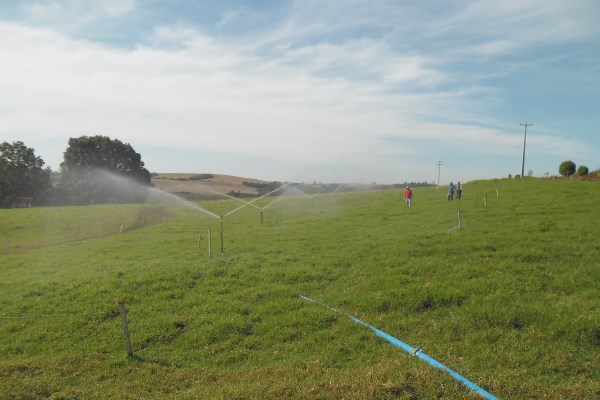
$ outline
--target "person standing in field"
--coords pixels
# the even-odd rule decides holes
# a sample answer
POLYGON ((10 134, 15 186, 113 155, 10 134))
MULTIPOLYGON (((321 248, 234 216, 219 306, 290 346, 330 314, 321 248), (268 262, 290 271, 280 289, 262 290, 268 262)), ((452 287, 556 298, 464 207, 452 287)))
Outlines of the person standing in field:
POLYGON ((404 192, 404 195, 407 206, 411 208, 412 204, 413 193, 409 186, 406 186, 406 188, 404 192))
POLYGON ((454 192, 455 190, 455 185, 452 183, 454 182, 450 182, 448 189, 448 196, 447 194, 448 201, 453 201, 454 192))
POLYGON ((457 195, 457 199, 460 200, 461 200, 462 192, 462 186, 460 181, 458 182, 457 183, 456 191, 457 195))

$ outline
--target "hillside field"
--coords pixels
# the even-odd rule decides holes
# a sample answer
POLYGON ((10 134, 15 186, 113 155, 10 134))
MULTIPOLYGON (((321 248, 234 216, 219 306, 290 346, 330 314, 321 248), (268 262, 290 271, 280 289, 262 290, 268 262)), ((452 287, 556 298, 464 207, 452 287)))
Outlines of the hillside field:
POLYGON ((467 182, 462 200, 446 201, 446 188, 416 188, 413 208, 406 207, 400 190, 306 195, 300 193, 264 198, 250 205, 229 198, 195 203, 198 208, 174 203, 0 210, 0 399, 430 399, 481 399, 449 375, 377 337, 371 330, 347 318, 350 314, 409 344, 414 345, 501 399, 600 399, 600 186, 599 182, 527 178, 467 182), (125 300, 133 355, 127 356, 117 299, 125 300), (300 299, 299 293, 316 300, 327 307, 300 299), (221 247, 221 216, 233 212, 223 219, 223 256, 221 247), (207 253, 211 229, 212 257, 207 253))
POLYGON ((210 176, 200 180, 190 179, 199 174, 189 174, 164 173, 152 178, 152 183, 161 190, 172 193, 186 193, 211 197, 218 197, 219 194, 226 194, 232 192, 237 192, 256 196, 257 192, 255 188, 244 185, 243 182, 247 181, 257 183, 266 183, 265 181, 228 175, 210 174, 204 174, 210 176))

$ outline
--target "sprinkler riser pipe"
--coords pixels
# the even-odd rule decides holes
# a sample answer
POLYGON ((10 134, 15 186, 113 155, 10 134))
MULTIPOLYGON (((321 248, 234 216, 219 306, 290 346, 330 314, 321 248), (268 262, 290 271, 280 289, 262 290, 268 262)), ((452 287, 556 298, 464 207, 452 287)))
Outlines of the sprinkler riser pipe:
POLYGON ((210 226, 208 229, 208 251, 209 257, 212 257, 212 232, 210 226))
POLYGON ((224 242, 223 225, 223 217, 221 217, 221 229, 220 233, 221 241, 221 256, 225 255, 224 254, 224 242))

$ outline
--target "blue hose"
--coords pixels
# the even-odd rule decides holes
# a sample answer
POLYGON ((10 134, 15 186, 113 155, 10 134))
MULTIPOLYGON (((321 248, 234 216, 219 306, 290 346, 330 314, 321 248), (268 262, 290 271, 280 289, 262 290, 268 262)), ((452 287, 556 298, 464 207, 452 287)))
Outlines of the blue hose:
MULTIPOLYGON (((382 331, 355 317, 348 315, 351 320, 367 327, 373 331, 378 336, 384 339, 393 345, 402 349, 408 353, 423 360, 434 367, 445 371, 458 381, 470 389, 488 400, 498 400, 498 398, 488 392, 463 376, 426 354, 419 348, 411 346, 404 342, 382 331)), ((324 306, 337 313, 336 309, 327 306, 303 295, 297 295, 302 299, 324 306)))

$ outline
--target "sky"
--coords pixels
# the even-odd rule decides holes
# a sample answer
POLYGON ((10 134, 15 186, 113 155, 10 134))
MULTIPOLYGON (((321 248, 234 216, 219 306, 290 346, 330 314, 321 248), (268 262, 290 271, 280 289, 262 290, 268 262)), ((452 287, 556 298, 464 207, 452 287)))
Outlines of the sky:
POLYGON ((464 181, 520 175, 527 122, 524 174, 557 176, 559 163, 568 159, 591 170, 600 168, 600 3, 596 0, 521 1, 489 0, 406 1, 394 0, 269 1, 221 0, 0 0, 0 142, 22 141, 53 169, 58 171, 70 137, 102 135, 128 143, 140 154, 148 171, 227 174, 257 179, 302 182, 435 182, 464 181))

